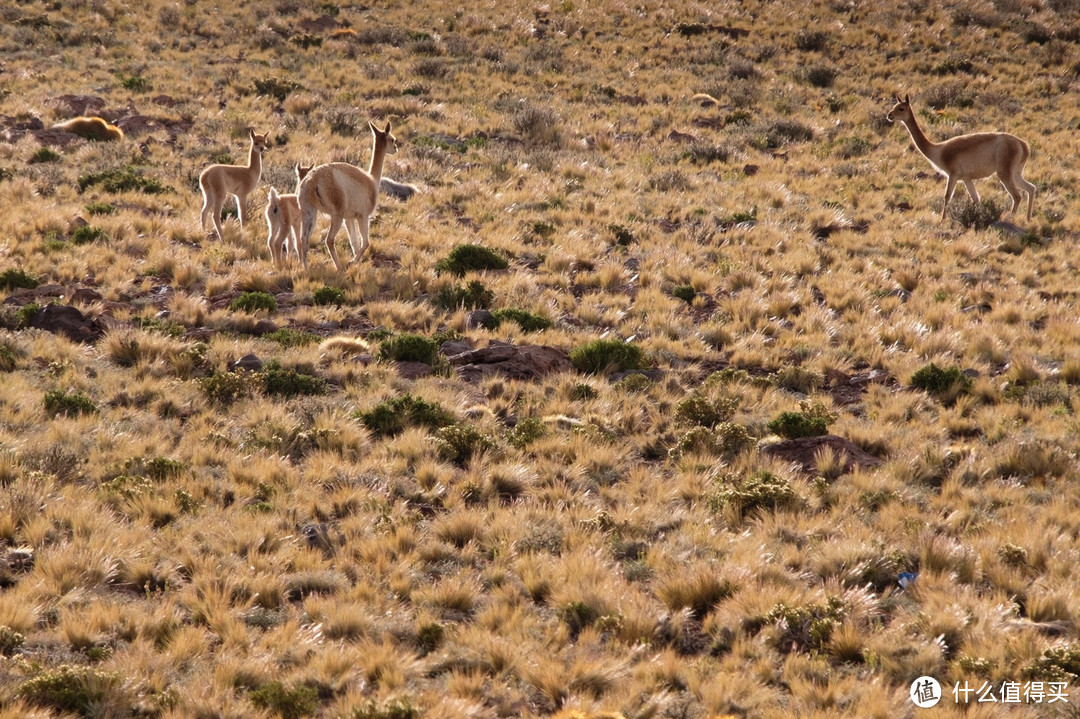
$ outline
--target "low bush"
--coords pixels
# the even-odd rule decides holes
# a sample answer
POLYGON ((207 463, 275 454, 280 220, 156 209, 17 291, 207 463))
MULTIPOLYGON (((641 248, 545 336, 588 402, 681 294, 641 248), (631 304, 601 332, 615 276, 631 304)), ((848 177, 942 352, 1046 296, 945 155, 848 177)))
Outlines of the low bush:
POLYGON ((326 394, 328 387, 325 379, 300 371, 294 368, 286 368, 276 361, 271 361, 258 374, 262 382, 264 390, 268 395, 288 398, 301 395, 319 395, 326 394))
POLYGON ((516 308, 504 308, 493 311, 493 318, 500 324, 506 321, 511 321, 518 325, 523 331, 530 332, 541 331, 549 328, 553 326, 553 322, 547 317, 516 308))
POLYGON ((279 681, 273 681, 261 685, 249 693, 249 698, 255 706, 273 711, 283 719, 300 719, 314 714, 319 705, 318 691, 315 687, 302 685, 289 688, 279 681))
POLYGON ((333 305, 340 306, 345 303, 346 296, 344 290, 335 287, 323 286, 314 291, 313 296, 314 303, 320 306, 333 305))
POLYGON ((447 257, 436 263, 435 269, 438 274, 449 273, 460 277, 470 271, 493 270, 503 270, 509 266, 508 260, 500 254, 495 251, 483 246, 474 244, 463 244, 454 248, 447 257))
POLYGON ((58 389, 47 392, 44 397, 43 403, 45 411, 51 416, 63 415, 70 417, 86 414, 93 414, 98 412, 98 408, 91 398, 79 391, 70 392, 58 389))
POLYGON ((25 289, 34 289, 39 286, 39 282, 37 278, 29 274, 24 270, 15 268, 11 268, 0 273, 0 290, 25 289))
POLYGON ((600 373, 614 371, 622 371, 646 368, 645 352, 637 345, 619 340, 594 340, 573 349, 570 353, 570 359, 573 365, 578 371, 586 373, 600 373))
POLYGON ((769 431, 786 439, 820 436, 828 433, 828 422, 825 417, 815 416, 810 416, 802 412, 789 412, 782 413, 767 424, 766 427, 769 431))
POLYGON ((495 444, 491 438, 477 429, 469 425, 457 423, 439 429, 436 435, 436 448, 441 458, 461 467, 466 466, 473 457, 483 452, 494 448, 495 444))
POLYGON ((455 422, 455 416, 437 403, 432 403, 407 394, 382 402, 369 410, 356 412, 354 416, 372 432, 380 436, 393 436, 412 426, 423 426, 436 429, 448 426, 455 422))
POLYGON ((759 509, 774 509, 788 507, 795 503, 797 496, 789 481, 766 470, 762 470, 748 476, 740 475, 727 475, 719 481, 719 487, 709 498, 710 509, 717 513, 730 510, 740 519, 759 509))
POLYGON ((460 309, 487 309, 495 299, 494 293, 478 280, 473 280, 463 287, 456 284, 444 287, 431 299, 432 303, 436 306, 449 311, 460 309))
POLYGON ((248 313, 253 313, 261 311, 273 312, 277 310, 277 303, 275 298, 270 293, 259 291, 249 291, 243 293, 237 297, 230 303, 229 308, 232 311, 240 311, 248 313))
POLYGON ((439 344, 434 340, 414 333, 404 333, 395 335, 381 342, 378 355, 381 360, 420 362, 431 365, 437 364, 439 359, 439 344))
POLYGON ((912 387, 923 390, 933 395, 942 395, 959 390, 963 392, 971 388, 972 380, 957 367, 952 367, 944 369, 934 363, 930 363, 917 371, 913 374, 910 383, 912 387))

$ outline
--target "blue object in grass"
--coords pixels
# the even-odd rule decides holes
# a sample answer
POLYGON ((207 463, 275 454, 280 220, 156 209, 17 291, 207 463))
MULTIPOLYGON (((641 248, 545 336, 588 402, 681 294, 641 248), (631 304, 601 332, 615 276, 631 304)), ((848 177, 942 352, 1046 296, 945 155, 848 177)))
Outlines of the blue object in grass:
POLYGON ((903 589, 906 589, 917 577, 919 573, 906 572, 898 573, 898 582, 903 589))

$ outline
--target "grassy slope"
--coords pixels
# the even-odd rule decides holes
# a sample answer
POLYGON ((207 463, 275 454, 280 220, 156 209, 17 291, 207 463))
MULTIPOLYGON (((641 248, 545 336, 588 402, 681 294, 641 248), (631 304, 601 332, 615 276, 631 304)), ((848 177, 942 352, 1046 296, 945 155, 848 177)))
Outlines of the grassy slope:
MULTIPOLYGON (((946 682, 1056 677, 1079 664, 1067 650, 1047 661, 1048 648, 1077 641, 1077 497, 1075 171, 1077 12, 1069 3, 925 4, 610 2, 545 6, 464 2, 451 16, 411 2, 341 7, 335 17, 357 35, 297 29, 335 6, 291 0, 261 9, 107 1, 21 4, 3 10, 0 115, 65 119, 49 99, 73 92, 180 124, 174 143, 162 128, 113 144, 71 144, 55 162, 33 163, 35 140, 0 145, 0 268, 20 267, 46 284, 94 285, 103 298, 83 309, 113 317, 115 328, 93 347, 23 327, 9 306, 0 348, 13 366, 0 375, 0 548, 32 547, 33 568, 6 567, 0 601, 1 636, 0 717, 59 711, 31 681, 70 681, 113 716, 255 716, 257 711, 375 717, 411 706, 433 717, 545 716, 568 706, 640 716, 904 716, 911 679, 929 673, 946 682), (209 162, 245 156, 247 125, 272 134, 263 183, 291 189, 293 163, 341 159, 367 165, 367 118, 391 118, 402 147, 383 174, 424 188, 408 203, 386 200, 372 229, 374 253, 341 278, 317 246, 309 274, 270 268, 262 220, 207 241, 198 226, 197 174, 209 162), (567 374, 532 383, 400 378, 391 366, 252 337, 253 317, 226 307, 240 289, 295 293, 271 317, 279 326, 326 333, 327 322, 573 348, 600 337, 634 338, 666 376, 649 384, 567 374), (1039 185, 1035 216, 1022 238, 937 220, 943 183, 885 116, 894 91, 910 92, 931 137, 998 128, 1024 136, 1033 150, 1026 177, 1039 185), (695 392, 734 410, 728 419, 758 439, 774 416, 806 405, 834 417, 831 428, 886 461, 879 469, 845 473, 826 455, 810 475, 748 449, 678 448, 694 422, 680 405, 695 392), (439 310, 428 299, 455 280, 432 269, 459 242, 483 243, 513 258, 510 271, 472 275, 495 293, 495 307, 521 307, 556 320, 541 334, 465 329, 465 313, 439 310), (354 414, 406 393, 441 405, 495 444, 461 467, 439 453, 434 430, 419 426, 387 439, 367 430, 354 414), (254 389, 230 404, 210 399, 203 379, 249 351, 330 381, 328 394, 282 399, 254 389), (742 514, 723 501, 728 489, 767 471, 793 491, 779 506, 742 514), (81 174, 128 166, 173 188, 163 195, 77 190, 81 174), (941 398, 907 387, 914 372, 930 362, 979 372, 966 395, 941 398), (826 372, 886 371, 898 385, 871 385, 858 404, 837 407, 823 387, 826 372), (43 399, 55 389, 86 394, 97 412, 51 416, 43 399), (312 305, 313 292, 328 284, 345 290, 343 307, 312 305), (81 246, 70 241, 77 216, 106 235, 81 246), (254 91, 268 80, 297 84, 282 101, 254 91), (919 571, 918 584, 900 593, 899 571, 919 571), (326 524, 327 549, 300 530, 326 524), (704 90, 722 105, 703 109, 689 98, 704 90), (687 284, 699 293, 690 305, 670 292, 687 284), (89 215, 91 201, 119 207, 112 215, 89 215), (537 437, 510 430, 530 418, 537 437), (724 363, 739 371, 702 380, 724 363)), ((983 198, 1005 205, 997 183, 980 182, 983 198)))

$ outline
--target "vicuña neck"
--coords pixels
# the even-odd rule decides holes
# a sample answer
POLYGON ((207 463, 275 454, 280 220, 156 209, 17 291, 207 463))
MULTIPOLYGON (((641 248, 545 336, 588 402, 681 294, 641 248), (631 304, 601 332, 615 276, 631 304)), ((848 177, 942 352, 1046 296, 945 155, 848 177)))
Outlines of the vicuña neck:
POLYGON ((249 151, 249 160, 248 167, 253 170, 257 169, 261 170, 261 154, 253 143, 249 151))
POLYGON ((369 167, 369 173, 377 182, 381 177, 381 173, 387 148, 387 139, 375 136, 373 143, 373 148, 370 166, 369 167))
POLYGON ((910 121, 904 123, 912 139, 922 154, 930 159, 937 145, 928 139, 918 124, 913 113, 912 113, 910 121))

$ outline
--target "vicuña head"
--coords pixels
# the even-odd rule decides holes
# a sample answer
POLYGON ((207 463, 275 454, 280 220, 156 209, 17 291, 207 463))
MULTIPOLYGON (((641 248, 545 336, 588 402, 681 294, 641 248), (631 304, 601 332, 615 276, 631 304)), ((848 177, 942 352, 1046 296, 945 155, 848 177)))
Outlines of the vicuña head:
POLYGON ((888 121, 904 124, 917 148, 936 170, 947 178, 947 182, 941 220, 945 219, 947 206, 953 194, 957 181, 962 181, 974 202, 978 204, 980 199, 973 181, 996 175, 1013 200, 1012 213, 1018 209, 1025 192, 1028 198, 1027 219, 1031 219, 1036 186, 1023 178, 1023 170, 1030 154, 1028 144, 1014 135, 998 132, 976 133, 958 136, 936 144, 928 139, 918 124, 908 95, 902 99, 896 94, 896 103, 887 116, 888 121))
POLYGON ((246 166, 216 164, 208 167, 201 173, 199 181, 204 200, 201 216, 202 228, 206 231, 207 219, 211 219, 218 238, 223 238, 220 220, 221 209, 227 197, 231 195, 236 199, 240 226, 243 227, 247 216, 247 195, 258 185, 261 174, 261 160, 263 152, 269 147, 268 133, 259 135, 248 127, 250 142, 249 158, 246 166))
POLYGON ((101 117, 93 116, 79 116, 54 125, 51 129, 74 134, 89 140, 100 141, 110 141, 119 140, 124 137, 123 131, 118 127, 109 123, 101 117))
MULTIPOLYGON (((274 266, 279 267, 289 255, 290 246, 299 259, 298 242, 301 230, 301 216, 297 194, 279 195, 274 187, 270 187, 265 215, 269 229, 268 244, 274 266)), ((314 166, 303 167, 297 163, 294 167, 298 185, 314 166)))
POLYGON ((397 153, 397 142, 391 131, 390 121, 382 130, 369 121, 373 139, 371 163, 367 172, 347 163, 329 163, 314 168, 301 183, 298 192, 302 218, 302 226, 299 251, 302 265, 306 268, 306 254, 317 217, 320 212, 330 216, 330 224, 324 242, 339 272, 345 268, 338 259, 333 237, 344 223, 354 256, 349 264, 357 262, 369 246, 369 229, 370 219, 377 206, 379 188, 385 155, 397 153))

